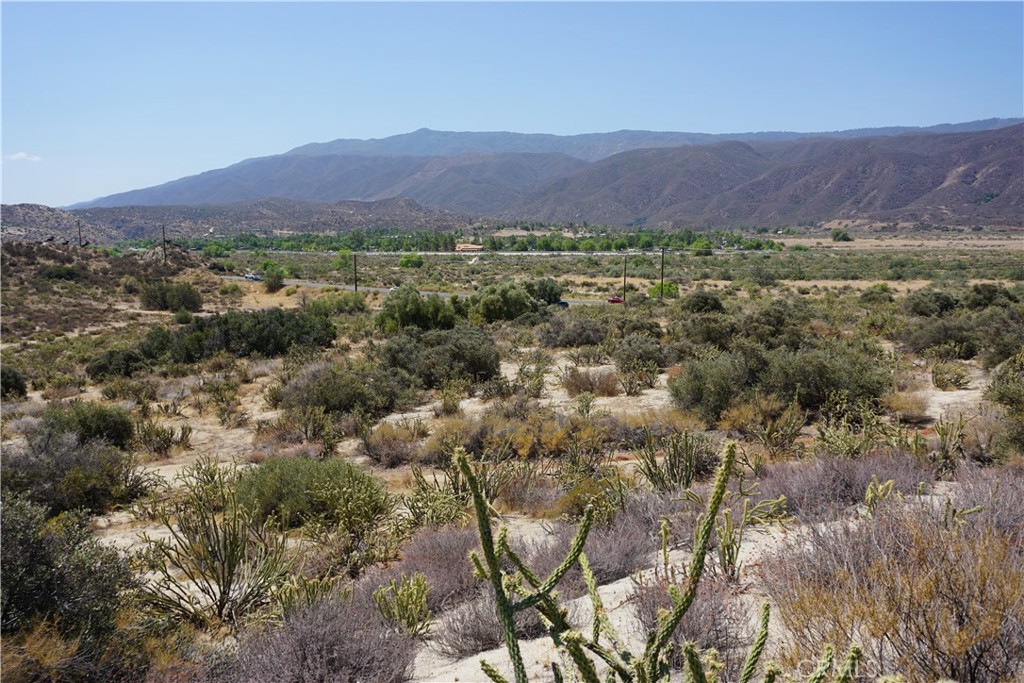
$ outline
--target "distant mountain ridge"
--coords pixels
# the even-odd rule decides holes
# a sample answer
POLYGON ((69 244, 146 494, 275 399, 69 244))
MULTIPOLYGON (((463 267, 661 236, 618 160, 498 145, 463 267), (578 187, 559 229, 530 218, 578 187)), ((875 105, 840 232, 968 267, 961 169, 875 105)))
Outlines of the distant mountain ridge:
POLYGON ((595 161, 633 149, 719 143, 725 141, 781 141, 820 137, 843 138, 886 136, 910 133, 941 133, 978 132, 1024 123, 1024 119, 991 119, 955 124, 942 124, 926 127, 905 127, 865 128, 840 131, 803 133, 788 131, 774 131, 720 134, 631 130, 562 136, 550 134, 530 134, 507 132, 463 132, 439 131, 423 128, 410 133, 370 140, 344 139, 303 145, 288 151, 286 155, 430 156, 458 156, 468 154, 533 153, 560 153, 588 161, 595 161))
MULTIPOLYGON (((842 219, 950 224, 1024 225, 1024 124, 974 131, 997 120, 959 125, 968 132, 920 132, 881 136, 802 137, 792 140, 734 140, 669 147, 648 146, 589 161, 561 152, 467 153, 466 149, 486 143, 494 146, 535 141, 536 137, 502 133, 461 134, 430 131, 359 143, 388 143, 394 152, 431 145, 461 154, 454 156, 361 155, 348 141, 335 141, 347 154, 293 152, 254 159, 157 186, 114 195, 90 203, 88 210, 121 206, 225 206, 274 198, 303 203, 376 202, 404 197, 422 208, 464 216, 554 222, 569 221, 664 228, 774 226, 842 219)), ((626 144, 614 134, 599 134, 603 144, 626 144)), ((297 220, 283 215, 276 219, 291 227, 297 220)), ((402 211, 409 221, 425 214, 402 211)), ((636 132, 639 136, 689 135, 636 132)), ((568 139, 541 135, 544 141, 568 139)), ((233 208, 229 223, 240 216, 233 208)), ((571 136, 573 144, 588 136, 571 136)), ((431 216, 425 225, 438 224, 431 216)))

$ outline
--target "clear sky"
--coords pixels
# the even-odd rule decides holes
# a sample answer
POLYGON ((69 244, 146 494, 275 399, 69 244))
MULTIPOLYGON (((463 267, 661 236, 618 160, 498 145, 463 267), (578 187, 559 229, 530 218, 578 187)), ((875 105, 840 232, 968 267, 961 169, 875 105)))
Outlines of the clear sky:
POLYGON ((342 138, 380 138, 425 127, 441 130, 534 132, 568 134, 635 129, 720 133, 770 130, 819 131, 894 125, 928 125, 1024 115, 1024 2, 820 2, 492 3, 488 2, 134 3, 2 2, 2 202, 59 206, 160 183, 255 157, 284 152, 298 145, 342 138))

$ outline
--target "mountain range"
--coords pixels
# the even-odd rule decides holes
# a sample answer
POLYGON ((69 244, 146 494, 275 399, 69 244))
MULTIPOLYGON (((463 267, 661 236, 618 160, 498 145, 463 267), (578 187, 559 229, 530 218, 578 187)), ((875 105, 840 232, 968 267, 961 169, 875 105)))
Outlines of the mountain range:
MULTIPOLYGON (((71 207, 70 214, 100 229, 125 236, 149 236, 161 224, 176 226, 181 234, 268 229, 325 231, 385 225, 440 229, 496 220, 569 221, 652 228, 781 226, 838 219, 946 225, 1024 226, 1024 123, 1019 120, 993 119, 927 128, 864 129, 829 133, 747 133, 732 135, 638 131, 565 136, 500 132, 468 133, 422 130, 376 140, 342 140, 304 145, 278 155, 256 158, 156 186, 112 195, 71 207)), ((5 234, 27 215, 41 213, 4 207, 5 234)))

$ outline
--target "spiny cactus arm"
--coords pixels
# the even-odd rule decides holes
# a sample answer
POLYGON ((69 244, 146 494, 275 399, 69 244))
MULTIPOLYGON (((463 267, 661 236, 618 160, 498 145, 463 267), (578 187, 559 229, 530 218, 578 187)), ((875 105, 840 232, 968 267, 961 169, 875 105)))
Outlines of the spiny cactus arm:
POLYGON ((481 667, 485 674, 495 683, 509 683, 494 667, 484 660, 480 660, 481 667))
POLYGON ((594 683, 598 683, 599 679, 593 664, 583 651, 584 647, 599 657, 619 676, 622 681, 631 681, 632 677, 628 668, 622 665, 611 652, 597 644, 586 640, 584 636, 578 631, 570 631, 565 634, 567 649, 576 666, 584 680, 591 680, 591 676, 594 683))
MULTIPOLYGON (((498 616, 505 639, 507 651, 514 670, 516 683, 528 683, 527 675, 514 625, 514 613, 506 592, 492 533, 487 503, 480 489, 479 483, 468 461, 466 454, 462 451, 456 454, 457 463, 470 488, 476 514, 477 524, 488 575, 494 592, 498 616)), ((494 680, 489 671, 485 667, 484 671, 494 680)), ((482 566, 477 560, 478 570, 483 570, 482 566)), ((492 672, 497 673, 491 666, 492 672)))
POLYGON ((766 667, 763 683, 773 683, 782 673, 778 666, 773 663, 769 663, 766 667))
POLYGON ((500 534, 498 542, 499 544, 499 552, 509 559, 530 585, 534 588, 538 588, 541 584, 541 580, 535 573, 519 556, 509 545, 507 539, 507 534, 500 534))
POLYGON ((614 669, 617 665, 621 671, 628 671, 628 667, 633 663, 634 658, 631 652, 623 648, 617 631, 608 617, 608 613, 598 592, 597 582, 585 553, 582 553, 579 560, 583 571, 584 580, 594 611, 594 628, 591 643, 594 647, 587 646, 593 651, 607 661, 614 669), (613 649, 621 665, 612 662, 601 653, 613 649), (612 648, 603 648, 599 642, 602 629, 607 636, 612 648))
POLYGON ((823 683, 832 667, 834 660, 834 652, 832 647, 828 646, 825 650, 824 654, 817 667, 809 676, 806 683, 823 683))
POLYGON ((767 642, 770 613, 770 604, 766 601, 762 604, 760 622, 756 637, 747 658, 737 683, 750 683, 753 679, 754 674, 767 642))
POLYGON ((488 571, 484 566, 479 556, 475 551, 470 551, 469 557, 474 567, 474 572, 477 577, 485 581, 490 581, 490 575, 488 571))
POLYGON ((855 683, 857 667, 862 658, 862 651, 856 644, 852 644, 848 653, 842 664, 838 673, 835 679, 835 683, 855 683))
POLYGON ((692 604, 703 572, 709 543, 715 524, 718 510, 722 504, 736 455, 736 443, 729 443, 717 473, 712 493, 706 508, 695 540, 694 551, 688 572, 684 591, 678 599, 673 598, 674 606, 669 616, 660 623, 657 633, 645 652, 643 665, 647 678, 652 682, 659 679, 659 661, 661 654, 679 623, 692 604))
POLYGON ((599 644, 602 627, 608 633, 610 638, 614 640, 615 636, 607 616, 607 612, 598 592, 596 580, 586 554, 582 553, 579 559, 587 591, 591 601, 594 612, 592 643, 599 644))
POLYGON ((703 665, 699 655, 693 643, 688 642, 683 645, 683 651, 686 662, 687 680, 691 683, 707 683, 703 665))
POLYGON ((593 509, 588 506, 583 516, 579 529, 572 545, 567 555, 561 564, 557 567, 543 584, 537 588, 534 594, 513 605, 514 610, 524 609, 535 606, 543 596, 549 594, 577 561, 583 550, 593 517, 593 509))
MULTIPOLYGON (((557 594, 553 591, 543 595, 536 608, 549 625, 549 634, 557 646, 563 646, 561 634, 571 629, 566 617, 567 613, 565 609, 559 607, 557 600, 557 594)), ((499 539, 499 549, 517 568, 524 579, 535 589, 542 584, 540 579, 511 548, 508 544, 506 534, 500 534, 499 539)), ((517 587, 517 592, 521 595, 528 595, 520 583, 517 587)))

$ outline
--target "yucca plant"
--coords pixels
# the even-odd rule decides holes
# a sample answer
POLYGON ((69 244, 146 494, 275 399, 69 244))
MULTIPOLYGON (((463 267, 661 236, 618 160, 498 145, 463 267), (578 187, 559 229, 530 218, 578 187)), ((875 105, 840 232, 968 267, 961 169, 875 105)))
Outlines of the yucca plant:
POLYGON ((285 554, 285 540, 271 523, 259 523, 254 513, 239 503, 234 492, 234 475, 211 459, 202 459, 182 472, 179 478, 185 491, 183 496, 162 507, 156 515, 169 536, 165 539, 146 539, 156 559, 155 568, 157 579, 142 590, 143 603, 154 611, 178 617, 201 628, 234 627, 241 618, 269 604, 277 590, 287 579, 292 564, 285 554))
POLYGON ((697 476, 708 473, 714 465, 717 456, 711 440, 703 434, 686 431, 666 436, 658 444, 648 428, 645 433, 645 443, 637 455, 637 471, 657 493, 665 493, 677 491, 688 488, 697 476), (658 456, 659 446, 663 456, 659 462, 658 456))

